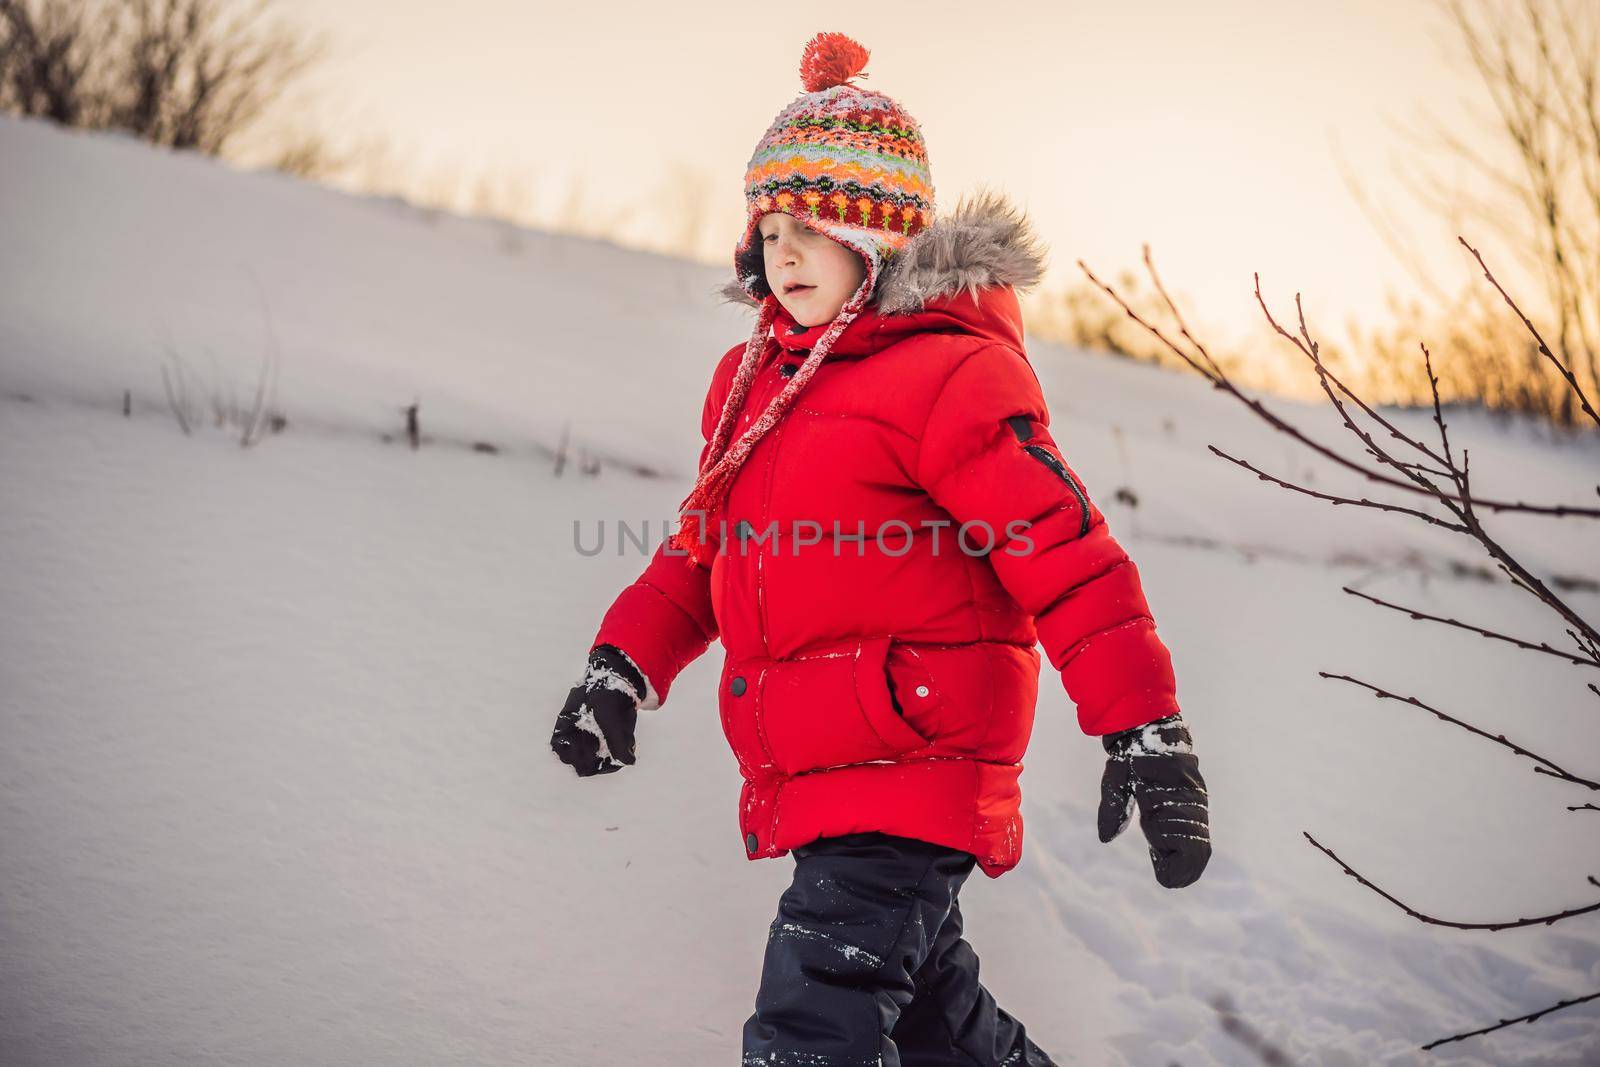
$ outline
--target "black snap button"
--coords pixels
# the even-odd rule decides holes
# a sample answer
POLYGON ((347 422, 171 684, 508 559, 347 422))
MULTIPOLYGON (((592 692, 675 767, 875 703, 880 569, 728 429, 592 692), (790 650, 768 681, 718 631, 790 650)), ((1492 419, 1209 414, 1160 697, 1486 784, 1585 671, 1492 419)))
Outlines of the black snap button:
POLYGON ((758 850, 759 842, 756 834, 752 832, 747 834, 745 838, 745 845, 748 853, 754 853, 758 850))
POLYGON ((753 533, 753 526, 746 520, 741 520, 735 525, 735 533, 741 542, 750 537, 753 533))
POLYGON ((741 696, 745 693, 747 686, 746 680, 741 676, 735 676, 730 683, 730 692, 735 696, 741 696))
POLYGON ((780 374, 786 377, 792 377, 799 369, 799 364, 783 364, 780 368, 780 374))

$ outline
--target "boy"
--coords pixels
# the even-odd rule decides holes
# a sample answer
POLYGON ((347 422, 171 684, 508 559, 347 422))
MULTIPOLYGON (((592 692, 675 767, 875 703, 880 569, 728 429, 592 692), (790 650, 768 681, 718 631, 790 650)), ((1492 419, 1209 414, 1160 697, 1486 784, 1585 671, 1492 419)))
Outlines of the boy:
POLYGON ((755 1011, 743 1028, 745 1065, 1040 1065, 1053 1063, 982 986, 955 897, 974 866, 995 878, 1019 862, 1022 836, 1018 779, 1033 720, 1042 643, 1088 734, 1102 737, 1108 754, 1098 821, 1102 841, 1122 831, 1137 804, 1158 881, 1176 889, 1197 879, 1210 857, 1207 795, 1175 697, 1173 672, 1132 564, 1054 442, 1042 393, 1025 355, 1017 291, 1038 281, 1043 259, 1027 225, 1000 197, 984 196, 935 221, 925 146, 917 123, 889 97, 853 86, 868 53, 843 34, 820 34, 808 43, 800 70, 806 91, 779 114, 748 164, 747 219, 727 294, 760 308, 751 338, 723 355, 704 403, 698 481, 680 509, 681 527, 604 615, 585 675, 559 716, 551 746, 580 776, 611 772, 634 762, 637 710, 661 707, 674 676, 720 636, 727 651, 718 692, 722 726, 741 768, 740 830, 749 859, 794 854, 795 872, 770 931, 755 1011))

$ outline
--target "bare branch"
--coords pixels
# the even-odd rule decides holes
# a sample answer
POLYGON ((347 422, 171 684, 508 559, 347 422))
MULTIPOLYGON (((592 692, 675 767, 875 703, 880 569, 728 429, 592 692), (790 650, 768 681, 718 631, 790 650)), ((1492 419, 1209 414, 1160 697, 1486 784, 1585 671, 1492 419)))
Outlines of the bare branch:
POLYGON ((1440 519, 1427 513, 1397 505, 1361 498, 1354 498, 1324 493, 1303 487, 1265 472, 1248 462, 1224 452, 1213 445, 1207 445, 1208 450, 1214 454, 1256 474, 1259 480, 1271 482, 1283 488, 1337 505, 1343 504, 1409 515, 1458 533, 1467 533, 1467 527, 1440 519))
MULTIPOLYGON (((1442 465, 1445 461, 1426 446, 1401 432, 1351 391, 1322 361, 1318 344, 1312 338, 1305 320, 1300 294, 1296 292, 1295 301, 1299 319, 1299 336, 1292 334, 1279 324, 1269 309, 1261 291, 1259 273, 1254 274, 1256 298, 1270 326, 1304 355, 1313 366, 1322 389, 1348 429, 1366 444, 1369 454, 1391 466, 1405 468, 1378 446, 1369 434, 1353 421, 1340 398, 1330 386, 1330 382, 1369 416, 1389 431, 1392 436, 1442 465)), ((1436 495, 1439 491, 1432 484, 1413 474, 1412 479, 1436 495)), ((1449 471, 1438 471, 1439 476, 1449 477, 1449 471)))
POLYGON ((1319 671, 1319 676, 1347 681, 1370 690, 1380 699, 1394 699, 1417 707, 1429 712, 1442 720, 1503 746, 1515 753, 1542 765, 1534 770, 1600 792, 1600 783, 1578 776, 1566 771, 1552 761, 1511 742, 1503 735, 1492 734, 1441 711, 1413 697, 1404 697, 1350 676, 1319 671))
POLYGON ((1506 1019, 1488 1027, 1439 1039, 1420 1046, 1421 1050, 1430 1050, 1441 1045, 1489 1033, 1519 1023, 1531 1023, 1544 1016, 1563 1009, 1600 998, 1600 991, 1587 995, 1565 1000, 1535 1012, 1512 1019, 1506 1019))
POLYGON ((1435 621, 1476 633, 1487 638, 1503 641, 1524 649, 1541 652, 1566 660, 1575 665, 1600 668, 1600 657, 1586 658, 1554 648, 1543 642, 1536 644, 1450 618, 1433 615, 1386 601, 1347 586, 1343 586, 1342 591, 1384 607, 1405 613, 1415 620, 1435 621))
POLYGON ((1600 910, 1600 902, 1546 915, 1507 921, 1479 923, 1441 919, 1413 908, 1373 883, 1342 860, 1334 851, 1318 842, 1310 833, 1302 831, 1303 836, 1315 847, 1336 862, 1348 876, 1417 920, 1426 924, 1463 930, 1484 930, 1493 931, 1552 924, 1566 919, 1600 910))
POLYGON ((1554 354, 1536 327, 1515 301, 1505 290, 1486 265, 1479 252, 1462 237, 1458 235, 1458 240, 1476 259, 1485 276, 1520 319, 1537 344, 1539 351, 1553 364, 1575 394, 1583 411, 1600 427, 1600 412, 1596 412, 1574 375, 1564 362, 1554 354))
MULTIPOLYGON (((1205 366, 1155 326, 1139 315, 1114 288, 1100 280, 1081 258, 1077 263, 1090 280, 1122 308, 1126 315, 1185 363, 1212 383, 1213 387, 1229 394, 1273 427, 1319 455, 1376 483, 1408 492, 1431 496, 1437 500, 1451 500, 1460 505, 1462 500, 1449 494, 1422 488, 1410 481, 1384 475, 1317 442, 1274 413, 1259 400, 1245 395, 1197 342, 1193 342, 1205 361, 1205 366)), ((1600 508, 1587 508, 1568 505, 1543 505, 1474 498, 1473 505, 1493 511, 1592 518, 1600 518, 1600 508)), ((1152 265, 1152 276, 1158 288, 1162 285, 1152 265)), ((1181 326, 1182 333, 1188 337, 1187 326, 1181 326)))

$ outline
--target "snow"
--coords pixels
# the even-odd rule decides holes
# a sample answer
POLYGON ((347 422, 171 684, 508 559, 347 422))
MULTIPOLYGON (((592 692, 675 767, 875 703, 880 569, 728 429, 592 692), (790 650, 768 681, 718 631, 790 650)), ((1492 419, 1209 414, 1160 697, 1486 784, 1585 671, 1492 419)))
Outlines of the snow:
MULTIPOLYGON (((705 385, 716 358, 748 330, 748 311, 715 302, 722 272, 606 245, 359 198, 109 137, 3 118, 0 125, 0 1037, 4 1064, 716 1063, 734 1056, 790 860, 746 861, 736 822, 738 776, 714 712, 720 645, 682 674, 667 707, 641 714, 637 766, 580 780, 549 751, 549 734, 605 606, 645 563, 639 552, 578 554, 573 521, 668 519, 687 488, 705 385), (183 437, 161 398, 160 365, 173 354, 246 395, 273 350, 287 429, 246 450, 212 425, 183 437), (551 462, 562 435, 605 466, 596 478, 551 462), (405 447, 400 409, 419 400, 424 447, 405 447)), ((1600 719, 1580 668, 1358 601, 1339 586, 1565 647, 1560 625, 1506 582, 1470 577, 1482 553, 1440 529, 1288 495, 1207 452, 1207 443, 1318 487, 1359 487, 1197 380, 1033 343, 1057 441, 1140 566, 1211 795, 1215 856, 1200 883, 1177 892, 1158 887, 1136 827, 1106 847, 1094 829, 1102 746, 1078 733, 1070 702, 1048 669, 1025 774, 1025 859, 1002 879, 970 879, 961 899, 987 985, 1063 1064, 1204 1066, 1250 1062, 1211 1004, 1224 993, 1242 1020, 1299 1064, 1593 1064, 1600 1056, 1595 1004, 1423 1055, 1418 1044, 1600 988, 1600 937, 1591 918, 1504 933, 1421 926, 1349 879, 1300 836, 1306 830, 1413 907, 1461 920, 1507 919, 1591 903, 1595 834, 1585 792, 1420 711, 1316 672, 1344 673, 1429 702, 1593 776, 1600 719)), ((1593 504, 1600 442, 1548 443, 1537 430, 1458 413, 1451 426, 1486 494, 1593 504)), ((1597 524, 1502 516, 1489 521, 1541 574, 1600 579, 1597 524)), ((1326 443, 1344 445, 1333 418, 1315 405, 1271 402, 1326 443)), ((1564 594, 1588 619, 1600 614, 1593 585, 1564 594)))

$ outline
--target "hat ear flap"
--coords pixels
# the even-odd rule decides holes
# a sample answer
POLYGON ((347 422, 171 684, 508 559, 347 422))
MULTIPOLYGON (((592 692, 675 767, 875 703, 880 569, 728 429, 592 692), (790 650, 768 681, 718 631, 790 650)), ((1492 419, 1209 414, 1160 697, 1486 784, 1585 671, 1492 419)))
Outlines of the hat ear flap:
POLYGON ((735 262, 740 284, 759 301, 772 293, 765 275, 764 253, 760 245, 753 241, 736 255, 735 262))

